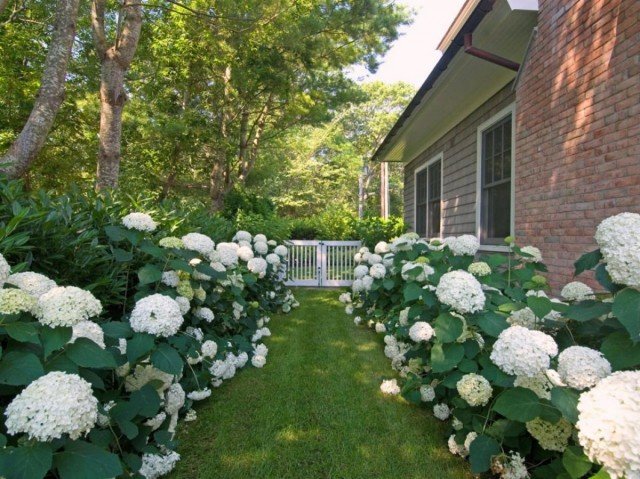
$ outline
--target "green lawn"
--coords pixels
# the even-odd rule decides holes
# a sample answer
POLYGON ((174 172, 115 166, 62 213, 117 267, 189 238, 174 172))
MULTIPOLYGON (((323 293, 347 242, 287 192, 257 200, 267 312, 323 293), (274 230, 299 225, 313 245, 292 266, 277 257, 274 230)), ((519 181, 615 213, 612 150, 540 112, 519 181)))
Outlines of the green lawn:
POLYGON ((356 327, 344 313, 336 290, 307 289, 294 292, 302 305, 290 315, 274 317, 269 325, 273 335, 265 341, 269 348, 268 362, 263 370, 247 369, 215 391, 210 399, 198 409, 198 421, 184 425, 179 437, 182 458, 171 478, 260 479, 365 479, 438 479, 471 477, 465 462, 452 456, 447 450, 444 429, 427 411, 396 397, 385 397, 378 391, 382 378, 394 376, 382 351, 381 337, 370 331, 356 327))

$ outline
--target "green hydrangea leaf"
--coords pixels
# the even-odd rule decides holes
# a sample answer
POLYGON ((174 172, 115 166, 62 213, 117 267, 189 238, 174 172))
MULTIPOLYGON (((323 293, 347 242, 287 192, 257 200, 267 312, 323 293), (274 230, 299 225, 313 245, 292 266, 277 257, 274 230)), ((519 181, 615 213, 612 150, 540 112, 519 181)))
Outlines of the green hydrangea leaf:
POLYGON ((539 417, 542 411, 542 405, 537 395, 532 391, 528 389, 519 387, 506 390, 498 396, 494 405, 494 410, 508 419, 515 421, 526 422, 539 417))
POLYGON ((119 476, 124 472, 120 463, 118 456, 90 443, 80 440, 67 443, 63 451, 57 453, 54 462, 61 479, 107 479, 119 476))
POLYGON ((491 466, 491 460, 493 456, 498 455, 501 451, 500 444, 492 437, 485 435, 479 435, 471 444, 469 450, 469 458, 472 472, 475 474, 479 474, 488 471, 491 466))

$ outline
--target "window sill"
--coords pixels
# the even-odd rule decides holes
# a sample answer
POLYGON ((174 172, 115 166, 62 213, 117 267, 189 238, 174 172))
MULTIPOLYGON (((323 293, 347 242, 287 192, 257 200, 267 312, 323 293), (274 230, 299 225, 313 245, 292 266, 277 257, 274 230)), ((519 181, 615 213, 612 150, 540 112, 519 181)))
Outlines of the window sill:
POLYGON ((510 248, 508 246, 504 245, 480 245, 479 250, 479 251, 484 252, 495 252, 508 253, 510 252, 510 248))

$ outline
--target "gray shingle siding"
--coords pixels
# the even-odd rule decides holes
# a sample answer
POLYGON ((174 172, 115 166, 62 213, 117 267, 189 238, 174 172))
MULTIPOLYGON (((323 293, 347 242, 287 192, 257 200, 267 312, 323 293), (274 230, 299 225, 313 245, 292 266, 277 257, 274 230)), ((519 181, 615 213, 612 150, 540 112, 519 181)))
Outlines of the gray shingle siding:
POLYGON ((475 234, 476 179, 477 145, 477 128, 484 122, 515 101, 515 95, 512 91, 511 82, 479 108, 453 128, 416 158, 404 167, 404 216, 406 224, 413 230, 414 224, 414 172, 430 159, 443 152, 443 187, 442 224, 444 236, 466 234, 475 234))

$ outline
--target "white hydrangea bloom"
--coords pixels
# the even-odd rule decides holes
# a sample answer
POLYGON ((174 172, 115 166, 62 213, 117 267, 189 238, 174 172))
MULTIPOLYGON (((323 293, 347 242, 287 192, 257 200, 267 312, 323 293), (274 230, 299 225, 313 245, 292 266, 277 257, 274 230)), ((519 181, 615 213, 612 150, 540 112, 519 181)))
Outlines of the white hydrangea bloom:
POLYGON ((430 275, 434 273, 434 269, 429 265, 425 263, 407 262, 402 266, 401 271, 401 275, 404 280, 407 281, 415 277, 415 281, 420 282, 424 282, 430 275), (419 271, 417 275, 415 271, 419 271))
POLYGON ((526 466, 524 458, 520 456, 520 454, 516 452, 512 452, 511 455, 502 454, 493 458, 492 462, 491 471, 495 474, 500 476, 500 479, 529 479, 530 476, 526 466))
POLYGON ((468 453, 465 449, 463 445, 458 444, 455 439, 455 435, 453 433, 449 438, 447 442, 448 448, 451 454, 453 455, 457 455, 463 457, 465 457, 468 453))
POLYGON ((218 360, 214 361, 209 370, 212 376, 217 379, 221 379, 225 380, 230 379, 234 377, 236 372, 236 368, 234 362, 228 361, 225 357, 225 360, 218 360))
POLYGON ((164 411, 161 411, 152 418, 148 419, 144 424, 145 425, 152 428, 152 431, 159 429, 166 419, 167 415, 164 411))
POLYGON ((250 247, 246 246, 240 246, 237 251, 238 257, 243 261, 247 262, 253 258, 254 256, 253 250, 250 247))
POLYGON ((139 471, 140 474, 147 479, 156 479, 171 472, 174 468, 176 464, 180 459, 180 455, 174 451, 169 451, 165 454, 155 454, 145 453, 142 457, 142 465, 139 471))
POLYGON ((384 380, 381 384, 380 389, 383 394, 390 395, 396 395, 400 394, 401 390, 398 384, 396 379, 392 379, 390 380, 384 380))
POLYGON ((347 304, 352 302, 351 296, 350 293, 344 292, 346 293, 342 293, 339 297, 339 301, 344 304, 347 304))
POLYGON ((529 263, 539 263, 543 261, 541 251, 537 248, 533 246, 525 246, 521 248, 522 252, 527 254, 531 256, 521 256, 522 260, 529 263))
POLYGON ((375 279, 381 279, 385 277, 386 273, 386 269, 384 265, 380 263, 376 263, 378 264, 373 264, 369 270, 369 275, 375 279))
POLYGON ((25 433, 32 439, 44 442, 60 438, 66 433, 74 441, 89 432, 96 424, 98 416, 98 401, 94 396, 90 384, 80 376, 59 371, 55 371, 42 376, 31 383, 11 401, 4 413, 6 417, 5 427, 10 435, 25 433))
POLYGON ((460 256, 465 255, 474 256, 478 250, 480 245, 478 238, 472 235, 462 235, 457 237, 448 237, 443 240, 444 244, 449 247, 454 256, 460 256))
POLYGON ((573 429, 571 424, 564 419, 560 419, 556 424, 539 418, 537 418, 526 423, 526 429, 538 442, 543 449, 551 451, 563 452, 566 448, 573 429))
POLYGON ((436 418, 442 421, 444 421, 448 419, 450 415, 451 411, 447 404, 443 403, 440 403, 433 406, 433 413, 436 418))
POLYGON ((357 326, 361 325, 363 320, 362 317, 358 316, 356 316, 353 321, 356 326, 357 326))
POLYGON ((407 307, 400 311, 399 316, 398 322, 400 326, 407 326, 409 317, 410 307, 407 307))
POLYGON ((403 251, 409 251, 419 238, 418 234, 412 233, 407 233, 393 240, 389 247, 392 252, 403 251))
POLYGON ((532 377, 547 370, 550 364, 550 359, 558 354, 558 349, 557 345, 552 337, 539 331, 533 331, 521 326, 512 326, 501 332, 497 340, 494 344, 490 359, 504 372, 511 375, 532 377))
POLYGON ((374 252, 379 255, 383 255, 390 252, 390 248, 388 243, 387 243, 383 241, 377 243, 374 249, 374 252))
POLYGON ((362 278, 362 284, 365 291, 369 291, 373 285, 374 279, 374 278, 368 275, 367 275, 362 278))
POLYGON ((430 402, 434 400, 435 398, 435 392, 434 388, 430 385, 422 385, 419 390, 420 390, 421 401, 426 402, 430 402))
POLYGON ((247 231, 239 230, 235 235, 233 239, 234 241, 241 242, 239 241, 251 242, 252 240, 252 235, 247 231))
POLYGON ((162 277, 161 282, 166 285, 170 287, 177 287, 180 281, 180 279, 179 275, 177 271, 166 271, 162 273, 162 277))
POLYGON ((187 398, 193 401, 200 401, 205 399, 211 396, 212 391, 208 388, 204 388, 206 389, 193 391, 187 394, 187 398))
POLYGON ((261 343, 254 346, 254 354, 262 356, 267 357, 268 353, 268 349, 267 346, 262 343, 261 343))
POLYGON ((186 422, 192 422, 197 420, 197 412, 193 409, 189 409, 185 415, 184 420, 186 422))
POLYGON ((606 264, 606 269, 615 283, 640 288, 640 214, 627 212, 612 216, 602 221, 597 228, 595 237, 606 264))
POLYGON ((215 316, 213 312, 210 308, 204 307, 198 307, 195 311, 195 316, 206 321, 206 322, 211 323, 215 318, 215 316))
POLYGON ((469 265, 467 271, 476 276, 481 276, 479 277, 490 275, 492 272, 491 267, 485 262, 474 262, 469 265))
POLYGON ((252 357, 251 361, 252 365, 257 368, 261 368, 265 366, 266 362, 266 357, 261 355, 256 354, 252 357))
POLYGON ((456 387, 458 392, 462 398, 472 407, 479 406, 483 406, 487 404, 492 396, 493 390, 488 380, 482 376, 474 373, 470 373, 465 375, 457 382, 456 387))
POLYGON ((175 300, 179 307, 180 311, 181 314, 184 315, 188 313, 190 309, 190 303, 189 299, 183 296, 176 296, 175 300))
POLYGON ((253 239, 254 243, 262 242, 266 244, 268 244, 268 241, 266 235, 262 234, 256 234, 253 239))
POLYGON ((168 373, 162 371, 150 365, 143 365, 137 364, 132 374, 128 375, 125 379, 125 390, 130 392, 139 390, 151 381, 155 381, 154 386, 159 395, 162 396, 165 390, 167 390, 173 382, 174 376, 168 373))
POLYGON ((380 322, 377 322, 375 325, 375 329, 376 333, 384 333, 386 332, 386 328, 384 324, 380 322))
POLYGON ((418 321, 411 326, 409 330, 409 335, 412 340, 417 343, 422 342, 427 342, 434 336, 435 332, 431 325, 428 322, 418 321))
POLYGON ((184 244, 182 240, 180 238, 174 237, 167 237, 160 239, 159 244, 161 247, 166 248, 171 248, 180 249, 184 248, 184 244))
POLYGON ((273 253, 269 253, 271 254, 267 254, 267 256, 265 258, 267 262, 268 263, 272 265, 279 265, 281 260, 280 261, 280 257, 277 254, 273 253))
POLYGON ((577 425, 579 442, 589 459, 602 465, 613 479, 637 478, 640 473, 640 400, 640 371, 624 371, 614 373, 601 381, 592 389, 581 394, 577 407, 579 414, 577 425))
POLYGON ((122 224, 128 229, 130 229, 147 232, 152 232, 156 230, 157 226, 156 222, 152 218, 151 216, 145 213, 137 212, 133 212, 122 218, 122 224))
POLYGON ((525 307, 525 308, 511 312, 510 316, 507 318, 507 322, 512 325, 516 325, 524 327, 533 330, 541 329, 540 328, 542 325, 540 319, 539 321, 534 312, 529 307, 525 307))
POLYGON ((387 269, 391 269, 393 266, 394 258, 395 258, 394 254, 390 253, 383 255, 383 263, 387 269))
POLYGON ((175 335, 177 333, 184 321, 178 302, 170 297, 160 294, 154 294, 138 300, 130 316, 130 323, 133 330, 137 332, 143 332, 162 337, 167 337, 175 335))
POLYGON ((220 258, 220 262, 227 267, 236 265, 238 262, 238 246, 233 243, 219 243, 216 248, 220 258))
POLYGON ((356 294, 361 292, 364 291, 364 285, 362 279, 357 279, 353 281, 352 286, 352 292, 356 294))
POLYGON ((89 292, 73 286, 68 287, 56 287, 43 294, 39 299, 34 311, 34 314, 42 324, 53 327, 62 326, 72 326, 77 323, 99 315, 102 311, 102 304, 89 292))
POLYGON ((206 257, 213 251, 215 247, 215 243, 207 236, 203 234, 199 233, 189 233, 181 238, 185 248, 189 250, 197 252, 201 254, 206 257))
POLYGON ((1 253, 0 256, 0 288, 2 288, 6 280, 9 278, 11 269, 10 266, 3 255, 1 253))
POLYGON ((249 358, 248 354, 246 352, 242 352, 237 355, 231 355, 233 358, 235 366, 239 369, 243 368, 246 364, 248 362, 249 358))
POLYGON ((477 437, 479 435, 475 432, 473 431, 468 433, 465 439, 464 444, 464 448, 467 454, 469 453, 470 447, 473 442, 477 437))
POLYGON ((212 340, 207 340, 202 344, 201 349, 202 355, 208 358, 209 358, 213 359, 216 355, 218 350, 218 347, 216 342, 212 340))
POLYGON ((106 347, 104 340, 104 332, 100 326, 96 323, 91 321, 82 321, 72 326, 72 336, 69 343, 74 343, 79 338, 86 338, 91 340, 103 349, 106 347))
POLYGON ((547 399, 551 399, 551 390, 553 385, 547 376, 545 371, 543 372, 531 377, 521 376, 517 376, 514 382, 514 387, 521 387, 529 389, 535 393, 540 398, 547 399))
POLYGON ((18 289, 10 288, 12 289, 4 289, 0 290, 0 314, 8 314, 6 315, 18 314, 22 312, 33 313, 37 303, 37 299, 25 291, 18 289))
POLYGON ((561 292, 561 296, 565 299, 569 301, 582 301, 595 298, 593 290, 587 285, 578 281, 574 281, 567 284, 562 288, 561 292))
POLYGON ((382 258, 380 255, 376 254, 368 254, 367 259, 368 264, 371 266, 382 263, 382 258))
POLYGON ((48 292, 57 286, 56 282, 41 274, 33 272, 22 272, 12 274, 6 279, 6 283, 16 287, 28 293, 37 298, 48 292))
POLYGON ((558 357, 558 372, 562 381, 570 387, 580 390, 587 389, 595 386, 598 382, 611 374, 611 365, 601 352, 584 346, 571 346, 560 353, 558 357))
POLYGON ((255 252, 261 255, 266 255, 268 252, 269 248, 266 242, 255 242, 254 244, 254 248, 255 252))
POLYGON ((451 307, 456 311, 462 314, 470 313, 474 313, 483 309, 485 304, 485 296, 480 284, 474 276, 467 272, 461 270, 457 270, 446 273, 441 277, 436 289, 436 294, 439 301, 451 307))
POLYGON ((288 256, 288 250, 285 246, 281 245, 275 246, 274 253, 283 258, 288 256))
POLYGON ((252 273, 256 274, 260 278, 264 278, 265 274, 266 275, 268 264, 266 260, 257 256, 256 258, 252 258, 248 260, 247 267, 252 273))
POLYGON ((360 279, 362 278, 369 273, 369 269, 370 268, 365 265, 359 265, 355 267, 354 271, 354 275, 356 279, 360 279))
POLYGON ((184 406, 186 395, 182 387, 179 383, 173 383, 168 389, 165 394, 165 405, 164 405, 166 412, 170 415, 174 415, 178 413, 180 409, 184 406))

